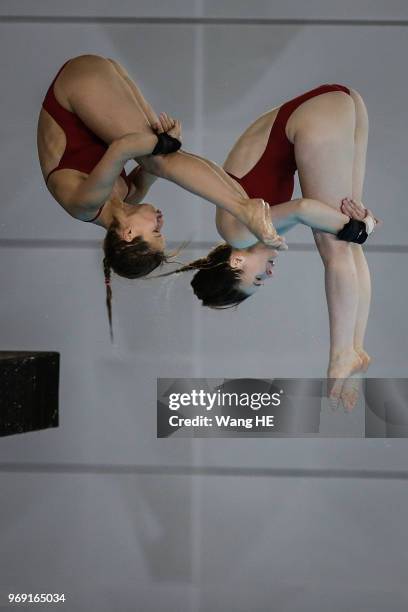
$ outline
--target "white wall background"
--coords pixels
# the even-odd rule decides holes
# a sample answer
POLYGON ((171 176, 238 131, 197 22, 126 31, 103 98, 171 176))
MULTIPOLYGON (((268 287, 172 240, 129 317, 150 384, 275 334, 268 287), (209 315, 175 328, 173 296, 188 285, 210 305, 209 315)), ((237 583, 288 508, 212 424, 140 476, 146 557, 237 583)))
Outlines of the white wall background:
MULTIPOLYGON (((61 351, 61 427, 54 429, 0 440, 1 499, 0 610, 9 592, 66 592, 66 611, 121 610, 211 612, 350 610, 402 612, 407 609, 405 516, 408 498, 404 478, 407 456, 405 440, 156 440, 155 385, 156 377, 322 376, 326 365, 328 336, 321 264, 308 231, 300 229, 287 236, 294 249, 281 257, 274 283, 231 314, 202 310, 189 290, 189 278, 135 283, 114 279, 115 347, 108 340, 98 227, 74 221, 59 208, 43 185, 36 156, 35 129, 41 101, 52 77, 66 58, 89 52, 114 57, 126 66, 157 110, 169 110, 184 121, 184 145, 221 163, 238 134, 260 113, 321 82, 342 82, 360 90, 367 103, 371 123, 365 200, 385 221, 368 254, 373 277, 373 304, 366 346, 375 358, 370 376, 407 377, 406 268, 406 112, 408 96, 405 74, 408 8, 403 2, 186 2, 61 2, 2 2, 0 7, 2 208, 0 214, 1 349, 61 351), (284 478, 278 469, 292 470, 284 478)), ((191 239, 193 248, 182 255, 187 260, 198 255, 195 243, 216 241, 212 207, 169 184, 155 184, 151 199, 164 207, 169 237, 175 241, 191 239)))

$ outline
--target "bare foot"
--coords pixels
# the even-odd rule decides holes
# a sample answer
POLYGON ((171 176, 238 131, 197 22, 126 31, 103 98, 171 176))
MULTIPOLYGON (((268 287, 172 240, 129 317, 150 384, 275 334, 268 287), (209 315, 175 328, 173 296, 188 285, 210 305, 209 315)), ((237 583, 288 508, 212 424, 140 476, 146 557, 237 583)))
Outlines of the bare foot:
POLYGON ((327 377, 328 377, 328 396, 333 399, 340 399, 341 393, 345 379, 349 378, 352 374, 360 370, 362 366, 362 360, 354 349, 351 351, 337 355, 330 360, 327 377))
POLYGON ((372 360, 371 358, 366 351, 362 348, 355 348, 354 350, 356 351, 362 361, 361 371, 363 372, 367 372, 369 366, 372 360))
POLYGON ((361 379, 355 378, 350 378, 345 381, 343 386, 341 392, 340 398, 343 404, 345 411, 350 412, 354 409, 357 403, 360 393, 361 379))
POLYGON ((246 200, 245 202, 240 220, 244 223, 251 232, 263 243, 268 246, 274 247, 278 249, 285 250, 288 248, 286 244, 285 239, 279 236, 271 221, 269 205, 264 200, 259 198, 246 200))
MULTIPOLYGON (((361 384, 361 379, 349 378, 343 385, 340 397, 343 404, 344 409, 349 412, 355 408, 360 394, 361 384)), ((361 365, 359 371, 365 373, 370 365, 371 358, 364 349, 355 347, 354 349, 361 361, 361 365)))

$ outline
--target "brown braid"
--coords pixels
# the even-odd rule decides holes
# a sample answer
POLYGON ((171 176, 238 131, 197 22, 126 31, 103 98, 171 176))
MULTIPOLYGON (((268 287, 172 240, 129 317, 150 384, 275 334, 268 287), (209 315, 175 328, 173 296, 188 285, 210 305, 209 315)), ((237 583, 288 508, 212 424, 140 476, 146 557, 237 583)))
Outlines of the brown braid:
MULTIPOLYGON (((201 258, 188 263, 177 269, 172 271, 152 276, 149 278, 160 278, 187 271, 203 269, 209 266, 209 261, 207 257, 201 258)), ((179 262, 171 262, 174 263, 181 263, 179 262)))
POLYGON ((162 251, 152 249, 147 241, 146 241, 139 235, 129 242, 122 239, 117 232, 119 225, 115 219, 108 229, 103 245, 105 256, 103 262, 106 290, 106 303, 108 315, 111 341, 113 342, 112 307, 111 269, 120 276, 131 279, 140 278, 144 278, 155 269, 176 256, 179 252, 188 243, 183 243, 177 250, 171 253, 165 253, 162 251))
POLYGON ((113 333, 112 318, 112 299, 111 276, 111 270, 110 266, 106 257, 103 260, 104 275, 105 279, 106 293, 106 303, 108 315, 111 343, 114 339, 113 333))

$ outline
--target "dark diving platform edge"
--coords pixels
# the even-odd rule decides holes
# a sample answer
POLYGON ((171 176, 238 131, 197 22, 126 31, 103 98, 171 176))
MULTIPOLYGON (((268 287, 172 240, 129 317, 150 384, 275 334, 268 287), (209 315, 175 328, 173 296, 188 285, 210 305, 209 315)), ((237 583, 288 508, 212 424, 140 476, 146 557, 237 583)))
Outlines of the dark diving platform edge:
POLYGON ((34 351, 0 351, 0 436, 4 436, 58 427, 59 423, 59 384, 60 354, 56 352, 34 351))

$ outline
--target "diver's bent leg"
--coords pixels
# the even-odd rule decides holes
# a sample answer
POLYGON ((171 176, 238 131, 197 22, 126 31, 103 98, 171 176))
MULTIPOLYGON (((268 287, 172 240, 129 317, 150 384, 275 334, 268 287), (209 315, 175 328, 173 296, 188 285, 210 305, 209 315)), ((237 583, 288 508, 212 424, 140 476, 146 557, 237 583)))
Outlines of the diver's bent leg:
POLYGON ((152 132, 144 109, 140 105, 130 87, 109 60, 96 56, 82 56, 71 61, 61 76, 61 84, 72 108, 76 115, 100 138, 108 144, 126 134, 152 132))
MULTIPOLYGON (((339 209, 342 199, 352 194, 352 176, 354 152, 355 111, 353 102, 348 95, 331 97, 329 104, 319 110, 315 117, 311 114, 308 130, 301 132, 295 142, 295 154, 303 196, 319 200, 339 209)), ((314 230, 315 241, 325 266, 325 284, 330 326, 330 361, 328 371, 329 378, 345 378, 361 364, 360 360, 354 349, 354 334, 358 303, 358 284, 356 267, 350 244, 340 241, 334 236, 314 230)), ((338 396, 341 390, 341 384, 331 390, 338 396)))
POLYGON ((123 66, 113 59, 109 58, 109 60, 114 66, 118 72, 125 81, 127 85, 131 88, 132 92, 136 99, 139 105, 143 110, 145 114, 150 125, 151 126, 157 125, 159 123, 159 119, 156 113, 152 107, 147 101, 143 95, 140 89, 130 76, 123 66))
POLYGON ((236 189, 235 185, 224 179, 224 171, 220 168, 215 172, 213 163, 209 165, 205 159, 180 150, 169 155, 163 156, 147 156, 139 160, 144 168, 149 173, 168 180, 177 184, 181 187, 205 199, 228 212, 245 225, 256 238, 268 245, 277 247, 282 246, 284 240, 277 235, 270 219, 269 209, 260 198, 249 199, 236 189))
POLYGON ((365 255, 361 245, 352 244, 352 250, 357 273, 359 297, 354 334, 354 347, 363 361, 363 370, 366 371, 371 361, 371 359, 366 352, 364 348, 364 341, 370 308, 371 298, 371 278, 370 273, 365 255))
POLYGON ((357 273, 350 243, 338 241, 333 236, 325 235, 315 230, 315 241, 323 262, 325 270, 325 286, 329 317, 330 333, 330 362, 337 362, 353 352, 354 342, 355 323, 358 303, 357 296, 358 290, 357 273))
MULTIPOLYGON (((370 273, 362 245, 352 244, 352 251, 357 272, 359 288, 359 298, 354 338, 354 347, 363 361, 363 370, 366 371, 371 360, 364 348, 364 340, 370 308, 371 296, 371 282, 370 273)), ((367 146, 369 126, 368 115, 364 101, 358 92, 352 89, 351 94, 355 104, 356 120, 354 137, 355 141, 353 168, 352 197, 357 201, 361 201, 363 196, 363 188, 365 173, 367 146)))

